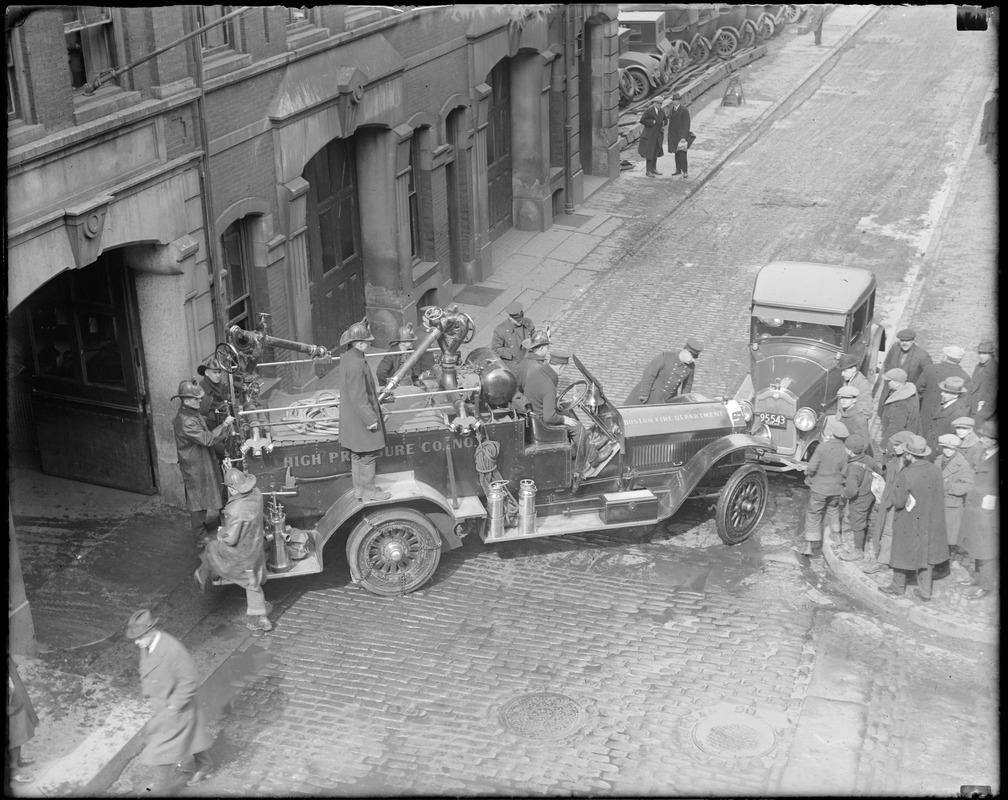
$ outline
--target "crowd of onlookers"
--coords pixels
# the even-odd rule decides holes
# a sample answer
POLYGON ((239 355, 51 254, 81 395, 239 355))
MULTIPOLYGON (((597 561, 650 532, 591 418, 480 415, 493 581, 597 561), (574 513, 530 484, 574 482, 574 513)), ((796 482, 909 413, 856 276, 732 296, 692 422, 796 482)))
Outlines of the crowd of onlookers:
POLYGON ((840 537, 840 559, 860 562, 864 573, 891 571, 891 582, 879 588, 885 594, 903 595, 910 577, 915 579, 914 595, 921 601, 930 601, 936 566, 948 564, 947 575, 965 590, 967 600, 979 600, 994 593, 997 577, 999 514, 997 407, 997 362, 992 339, 978 343, 978 362, 971 376, 960 365, 966 350, 954 345, 945 347, 937 363, 917 341, 914 330, 903 329, 886 355, 882 368, 883 385, 876 405, 872 387, 858 370, 856 358, 844 356, 839 364, 845 381, 837 394, 837 410, 824 424, 822 440, 806 465, 806 482, 811 490, 805 516, 803 555, 813 556, 822 540, 824 520, 833 537, 840 537), (879 438, 873 441, 876 418, 879 438))

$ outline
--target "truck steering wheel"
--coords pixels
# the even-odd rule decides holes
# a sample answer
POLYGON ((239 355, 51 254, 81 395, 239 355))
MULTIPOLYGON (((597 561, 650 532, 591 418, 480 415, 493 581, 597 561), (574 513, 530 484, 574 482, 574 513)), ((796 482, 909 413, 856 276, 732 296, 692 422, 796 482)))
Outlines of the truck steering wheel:
POLYGON ((557 411, 561 413, 566 413, 572 411, 581 406, 587 397, 589 390, 588 382, 584 380, 578 380, 568 385, 557 398, 557 411), (575 389, 581 390, 574 397, 564 400, 565 397, 575 389))

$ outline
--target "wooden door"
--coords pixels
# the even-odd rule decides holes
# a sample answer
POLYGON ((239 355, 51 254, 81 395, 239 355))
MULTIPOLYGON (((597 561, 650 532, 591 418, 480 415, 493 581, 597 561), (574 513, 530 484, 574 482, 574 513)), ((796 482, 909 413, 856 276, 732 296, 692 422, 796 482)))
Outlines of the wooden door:
POLYGON ((491 93, 487 132, 487 173, 490 240, 494 240, 513 225, 510 99, 510 84, 509 61, 505 58, 492 69, 490 76, 491 93))

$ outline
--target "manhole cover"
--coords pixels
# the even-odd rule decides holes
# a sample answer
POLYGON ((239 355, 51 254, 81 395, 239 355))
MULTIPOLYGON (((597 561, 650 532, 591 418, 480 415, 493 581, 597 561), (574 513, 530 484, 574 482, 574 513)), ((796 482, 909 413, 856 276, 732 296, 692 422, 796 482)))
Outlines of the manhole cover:
POLYGON ((561 738, 575 731, 582 726, 585 718, 584 710, 572 699, 562 694, 545 692, 526 695, 509 701, 500 712, 501 721, 508 730, 522 736, 539 739, 561 738))
POLYGON ((692 734, 693 742, 707 754, 725 758, 743 758, 759 756, 771 751, 776 743, 776 735, 774 729, 760 720, 745 714, 720 714, 701 721, 694 728, 692 734))

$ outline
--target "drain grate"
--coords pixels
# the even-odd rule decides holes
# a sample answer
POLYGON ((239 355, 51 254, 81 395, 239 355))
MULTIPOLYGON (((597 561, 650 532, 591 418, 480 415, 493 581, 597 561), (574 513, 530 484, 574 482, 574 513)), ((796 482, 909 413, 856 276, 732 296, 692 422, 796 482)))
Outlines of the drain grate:
POLYGON ((721 713, 702 720, 693 728, 692 737, 694 744, 707 754, 724 758, 748 758, 764 755, 776 746, 776 734, 773 728, 761 720, 745 714, 735 713, 721 713))
POLYGON ((557 693, 544 692, 525 695, 508 702, 500 712, 500 719, 505 728, 514 733, 525 737, 537 739, 552 739, 561 738, 579 729, 585 723, 585 713, 583 708, 570 697, 557 693))

